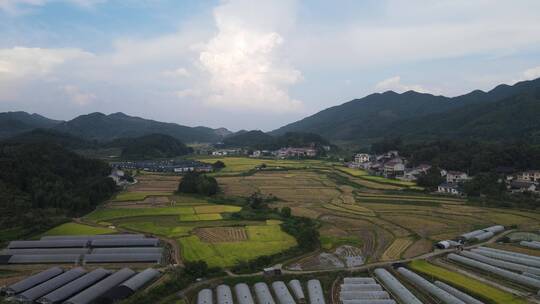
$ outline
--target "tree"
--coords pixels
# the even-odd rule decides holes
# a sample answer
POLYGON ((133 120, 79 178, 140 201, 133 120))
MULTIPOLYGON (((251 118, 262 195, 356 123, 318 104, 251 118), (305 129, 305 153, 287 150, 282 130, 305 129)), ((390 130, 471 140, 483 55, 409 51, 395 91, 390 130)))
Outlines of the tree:
POLYGON ((437 189, 438 185, 439 185, 444 182, 445 179, 441 175, 440 169, 436 167, 432 167, 424 174, 420 174, 422 175, 418 176, 417 181, 418 186, 424 187, 425 188, 431 191, 437 189))
POLYGON ((292 217, 291 216, 291 208, 289 207, 285 207, 281 208, 281 215, 286 218, 292 217))
POLYGON ((219 190, 218 184, 215 178, 202 174, 195 172, 190 172, 184 175, 178 187, 178 192, 183 193, 199 194, 209 196, 216 194, 219 190))
POLYGON ((217 161, 212 164, 212 166, 214 170, 220 170, 226 167, 225 163, 219 160, 217 161))
POLYGON ((204 277, 208 272, 208 268, 209 270, 207 263, 204 261, 198 260, 200 261, 186 262, 185 263, 185 270, 184 268, 185 273, 190 275, 195 278, 199 278, 204 277))
POLYGON ((265 209, 267 206, 265 199, 259 190, 250 195, 247 200, 249 207, 253 209, 265 209))

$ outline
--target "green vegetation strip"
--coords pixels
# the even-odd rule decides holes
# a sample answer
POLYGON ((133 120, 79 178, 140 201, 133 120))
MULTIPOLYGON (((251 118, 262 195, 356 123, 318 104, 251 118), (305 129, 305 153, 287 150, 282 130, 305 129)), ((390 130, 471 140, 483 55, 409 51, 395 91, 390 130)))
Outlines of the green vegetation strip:
POLYGON ((173 194, 170 192, 122 192, 117 195, 113 200, 114 201, 137 201, 144 200, 146 197, 151 196, 168 196, 173 194))
POLYGON ((72 223, 66 223, 49 230, 43 234, 44 236, 65 235, 91 235, 104 234, 115 233, 116 230, 104 227, 98 227, 76 223, 70 222, 72 223))
POLYGON ((433 278, 450 284, 474 296, 479 296, 493 303, 508 304, 525 304, 528 302, 523 299, 517 297, 509 293, 483 283, 479 281, 453 271, 432 264, 424 260, 417 260, 410 263, 409 266, 414 271, 420 272, 433 278))
POLYGON ((119 218, 123 218, 141 216, 148 216, 171 215, 178 215, 193 214, 195 213, 192 207, 165 207, 161 208, 130 208, 132 209, 124 208, 109 208, 99 209, 93 212, 86 216, 87 219, 94 221, 106 221, 119 218))

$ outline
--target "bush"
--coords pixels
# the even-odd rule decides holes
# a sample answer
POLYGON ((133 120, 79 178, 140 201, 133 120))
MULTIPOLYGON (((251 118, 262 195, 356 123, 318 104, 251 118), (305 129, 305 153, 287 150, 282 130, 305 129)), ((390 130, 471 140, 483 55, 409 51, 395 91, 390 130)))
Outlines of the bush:
POLYGON ((178 187, 178 193, 184 193, 199 194, 209 196, 216 194, 219 190, 218 184, 215 178, 194 172, 189 172, 183 177, 178 187))

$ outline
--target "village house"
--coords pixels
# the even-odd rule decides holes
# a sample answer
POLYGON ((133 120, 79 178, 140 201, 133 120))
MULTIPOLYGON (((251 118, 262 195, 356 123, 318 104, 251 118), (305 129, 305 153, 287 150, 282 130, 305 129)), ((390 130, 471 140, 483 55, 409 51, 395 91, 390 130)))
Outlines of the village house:
POLYGON ((405 165, 403 159, 397 157, 383 164, 383 174, 385 177, 389 177, 394 178, 394 177, 403 176, 405 169, 405 165))
POLYGON ((467 173, 459 171, 447 171, 446 174, 446 179, 447 183, 455 184, 466 181, 469 179, 467 173))
POLYGON ((290 147, 286 148, 282 148, 277 151, 275 153, 278 158, 282 158, 282 159, 286 158, 297 157, 316 157, 317 155, 317 150, 312 148, 297 148, 290 147))
POLYGON ((530 171, 525 171, 520 173, 517 175, 517 179, 525 181, 538 182, 540 182, 540 170, 528 170, 530 171))
POLYGON ((125 169, 140 170, 150 172, 171 172, 175 173, 198 172, 212 172, 213 170, 212 166, 208 164, 197 161, 187 160, 157 160, 155 161, 135 161, 115 162, 111 162, 110 165, 111 167, 121 169, 125 169))
POLYGON ((459 187, 456 183, 444 183, 440 185, 439 184, 437 191, 438 193, 456 195, 462 195, 462 193, 459 187))
POLYGON ((354 162, 359 164, 369 162, 371 160, 371 156, 369 154, 363 153, 359 153, 355 155, 354 162))
POLYGON ((428 171, 431 167, 431 165, 425 164, 420 164, 419 166, 409 169, 405 169, 404 175, 401 179, 409 181, 414 181, 422 174, 427 174, 428 171))
POLYGON ((508 186, 509 191, 515 193, 532 192, 536 192, 539 188, 539 187, 538 183, 532 181, 520 180, 511 180, 508 186))

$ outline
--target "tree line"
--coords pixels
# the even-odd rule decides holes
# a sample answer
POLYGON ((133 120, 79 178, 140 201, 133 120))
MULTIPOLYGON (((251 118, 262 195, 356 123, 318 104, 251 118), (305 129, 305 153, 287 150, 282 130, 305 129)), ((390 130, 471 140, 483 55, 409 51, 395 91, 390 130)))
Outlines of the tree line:
POLYGON ((88 159, 69 151, 58 145, 42 143, 38 144, 5 144, 0 144, 0 201, 0 225, 5 233, 0 233, 0 242, 35 233, 45 230, 74 216, 79 216, 93 209, 96 205, 112 196, 116 189, 114 181, 108 177, 111 168, 104 162, 98 160, 88 159))

